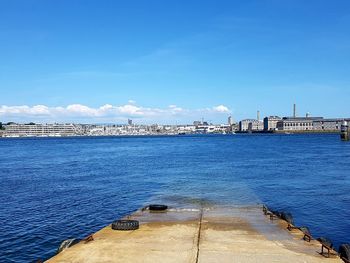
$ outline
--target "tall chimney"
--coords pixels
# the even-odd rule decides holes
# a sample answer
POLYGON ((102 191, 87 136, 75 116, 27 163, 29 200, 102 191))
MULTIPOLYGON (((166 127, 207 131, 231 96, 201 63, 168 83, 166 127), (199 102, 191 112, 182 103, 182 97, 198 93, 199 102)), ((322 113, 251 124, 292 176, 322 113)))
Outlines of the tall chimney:
POLYGON ((296 104, 294 104, 293 107, 293 117, 296 118, 296 104))
POLYGON ((258 109, 257 114, 257 119, 259 122, 260 118, 260 111, 258 109))

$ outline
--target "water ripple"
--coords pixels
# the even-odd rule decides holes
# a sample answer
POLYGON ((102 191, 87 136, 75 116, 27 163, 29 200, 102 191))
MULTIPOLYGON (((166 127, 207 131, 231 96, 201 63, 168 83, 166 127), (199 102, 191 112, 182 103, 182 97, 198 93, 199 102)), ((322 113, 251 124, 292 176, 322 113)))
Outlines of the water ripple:
POLYGON ((325 235, 331 238, 337 246, 342 242, 350 242, 350 195, 350 144, 341 142, 336 135, 254 136, 235 136, 132 137, 74 138, 0 139, 0 220, 2 224, 2 234, 0 238, 0 262, 30 262, 39 259, 46 259, 54 255, 61 241, 72 237, 83 238, 96 231, 116 219, 126 215, 151 202, 168 204, 175 209, 195 209, 217 205, 231 205, 264 203, 273 208, 290 211, 298 225, 308 225, 315 236, 325 235))

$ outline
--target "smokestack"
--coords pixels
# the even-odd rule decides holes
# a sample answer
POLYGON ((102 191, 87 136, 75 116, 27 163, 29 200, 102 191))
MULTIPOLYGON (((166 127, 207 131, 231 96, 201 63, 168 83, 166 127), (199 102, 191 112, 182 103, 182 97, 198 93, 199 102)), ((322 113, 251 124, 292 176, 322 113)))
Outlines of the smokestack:
POLYGON ((260 111, 258 109, 257 114, 257 119, 259 122, 260 118, 260 111))
POLYGON ((294 104, 293 107, 293 117, 296 118, 296 104, 294 104))

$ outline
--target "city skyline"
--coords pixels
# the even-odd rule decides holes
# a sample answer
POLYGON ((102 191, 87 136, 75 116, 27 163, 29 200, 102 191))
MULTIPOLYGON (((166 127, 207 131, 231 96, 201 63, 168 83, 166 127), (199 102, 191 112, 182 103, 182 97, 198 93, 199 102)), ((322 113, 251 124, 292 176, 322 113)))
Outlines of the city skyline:
POLYGON ((189 1, 183 2, 139 1, 120 2, 112 1, 73 1, 50 2, 46 1, 14 1, 0 2, 0 85, 2 93, 0 100, 0 121, 35 122, 125 123, 129 117, 140 123, 188 123, 203 118, 214 123, 226 122, 228 116, 232 115, 236 121, 247 118, 255 118, 257 109, 264 116, 276 115, 291 116, 293 102, 298 104, 298 116, 304 116, 308 112, 313 116, 336 117, 349 117, 350 78, 348 72, 350 57, 350 27, 349 2, 340 0, 335 4, 328 1, 233 1, 189 1))
POLYGON ((343 116, 314 116, 310 112, 300 113, 297 104, 293 104, 291 112, 284 115, 277 113, 267 115, 259 109, 255 113, 255 117, 252 115, 239 119, 235 117, 230 109, 223 105, 220 105, 209 108, 191 110, 182 108, 175 105, 170 105, 166 108, 162 109, 158 108, 150 108, 138 106, 135 101, 131 100, 127 104, 119 106, 115 106, 107 104, 97 108, 93 108, 79 104, 68 105, 67 107, 48 107, 44 105, 37 105, 32 107, 26 106, 0 106, 0 116, 5 117, 0 120, 4 124, 13 122, 16 123, 64 123, 87 124, 117 124, 119 125, 133 123, 139 125, 150 125, 154 124, 167 125, 191 125, 197 121, 215 124, 238 123, 243 120, 256 120, 263 121, 263 119, 268 117, 289 118, 306 118, 321 117, 327 119, 346 119, 349 117, 343 116), (174 117, 180 117, 182 116, 188 119, 182 118, 182 121, 174 121, 174 117), (220 118, 214 118, 220 115, 220 118), (165 115, 168 118, 164 119, 165 115))

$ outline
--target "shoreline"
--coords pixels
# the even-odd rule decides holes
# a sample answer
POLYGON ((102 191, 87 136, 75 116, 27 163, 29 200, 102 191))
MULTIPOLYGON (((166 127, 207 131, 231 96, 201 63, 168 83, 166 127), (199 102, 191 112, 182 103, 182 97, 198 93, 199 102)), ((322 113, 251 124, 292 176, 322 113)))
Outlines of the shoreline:
POLYGON ((178 134, 140 134, 106 135, 89 135, 59 136, 0 136, 0 139, 23 139, 27 138, 30 139, 37 138, 41 138, 46 139, 51 138, 55 139, 60 138, 96 138, 119 137, 125 137, 123 138, 131 137, 129 138, 138 137, 192 137, 199 136, 197 137, 206 136, 204 137, 213 136, 224 136, 247 135, 304 135, 340 135, 340 132, 324 131, 304 131, 282 132, 283 131, 277 132, 265 132, 261 131, 247 132, 242 132, 236 131, 238 132, 225 134, 219 133, 200 133, 178 134))

